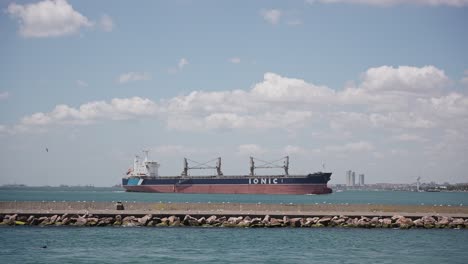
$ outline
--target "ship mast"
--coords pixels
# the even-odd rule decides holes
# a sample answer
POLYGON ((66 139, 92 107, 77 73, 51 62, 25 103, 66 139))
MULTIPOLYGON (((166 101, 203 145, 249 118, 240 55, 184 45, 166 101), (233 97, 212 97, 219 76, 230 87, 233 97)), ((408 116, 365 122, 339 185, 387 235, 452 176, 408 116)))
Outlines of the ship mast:
POLYGON ((221 161, 221 156, 217 158, 203 163, 200 163, 196 161, 185 158, 184 157, 183 166, 183 170, 181 174, 181 176, 188 176, 188 171, 194 169, 215 169, 216 171, 217 176, 222 176, 223 174, 221 170, 221 166, 222 162, 221 161), (216 162, 215 166, 211 166, 207 164, 214 162, 212 161, 216 161, 216 162), (197 164, 193 166, 189 166, 188 161, 197 164))
POLYGON ((280 168, 284 169, 284 172, 285 176, 289 176, 289 156, 287 156, 275 161, 266 161, 258 159, 259 158, 250 157, 250 176, 255 176, 255 169, 275 168, 280 168), (255 166, 255 160, 256 160, 263 163, 259 166, 255 166), (283 165, 279 165, 276 163, 280 161, 283 161, 283 165))

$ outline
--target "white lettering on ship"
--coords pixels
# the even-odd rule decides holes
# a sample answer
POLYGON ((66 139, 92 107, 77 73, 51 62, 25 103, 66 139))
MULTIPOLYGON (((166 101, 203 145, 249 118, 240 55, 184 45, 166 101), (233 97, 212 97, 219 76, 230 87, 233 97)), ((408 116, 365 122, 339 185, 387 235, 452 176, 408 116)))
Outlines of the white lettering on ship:
POLYGON ((259 178, 252 178, 254 179, 249 179, 249 184, 278 184, 278 179, 276 178, 263 178, 257 179, 259 178))

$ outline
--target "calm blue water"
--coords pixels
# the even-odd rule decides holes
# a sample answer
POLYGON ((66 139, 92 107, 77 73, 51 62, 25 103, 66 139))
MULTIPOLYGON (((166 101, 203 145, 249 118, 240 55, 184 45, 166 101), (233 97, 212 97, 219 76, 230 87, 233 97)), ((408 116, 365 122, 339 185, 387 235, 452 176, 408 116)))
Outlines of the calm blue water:
POLYGON ((312 229, 239 229, 217 228, 117 228, 29 227, 0 227, 0 260, 4 263, 170 263, 343 263, 465 263, 468 258, 468 230, 403 230, 381 229, 346 229, 334 228, 312 229), (40 247, 47 245, 45 249, 40 247))
POLYGON ((208 194, 140 193, 128 193, 119 188, 70 188, 48 187, 28 187, 26 188, 0 188, 0 201, 113 201, 170 202, 220 202, 243 203, 287 203, 300 204, 323 203, 342 204, 340 203, 361 204, 397 204, 418 205, 422 204, 429 205, 452 205, 450 206, 468 205, 468 193, 456 192, 422 192, 364 191, 347 191, 323 195, 250 195, 208 194))

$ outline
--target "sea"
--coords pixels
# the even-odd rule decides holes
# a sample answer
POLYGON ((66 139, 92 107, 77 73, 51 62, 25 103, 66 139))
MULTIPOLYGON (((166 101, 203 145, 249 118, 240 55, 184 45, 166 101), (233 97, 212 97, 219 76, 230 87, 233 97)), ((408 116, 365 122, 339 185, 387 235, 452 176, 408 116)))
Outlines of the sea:
MULTIPOLYGON (((1 226, 0 231, 0 259, 2 263, 184 263, 426 263, 468 263, 468 229, 412 229, 408 230, 390 229, 311 228, 295 228, 261 229, 170 227, 163 228, 147 227, 55 227, 1 226)), ((116 201, 167 202, 227 202, 258 203, 295 203, 404 204, 425 204, 459 206, 468 206, 468 193, 445 192, 433 193, 423 193, 380 191, 347 191, 324 195, 224 195, 127 193, 118 188, 78 187, 80 188, 34 187, 10 188, 0 188, 0 200, 15 201, 116 201)))
POLYGON ((417 192, 395 191, 351 191, 335 192, 331 194, 319 195, 274 195, 252 194, 191 194, 169 193, 146 193, 126 192, 121 188, 91 187, 0 187, 0 201, 106 201, 148 202, 197 203, 255 203, 296 204, 314 204, 318 203, 335 204, 382 204, 405 205, 426 205, 449 206, 468 206, 468 192, 417 192))

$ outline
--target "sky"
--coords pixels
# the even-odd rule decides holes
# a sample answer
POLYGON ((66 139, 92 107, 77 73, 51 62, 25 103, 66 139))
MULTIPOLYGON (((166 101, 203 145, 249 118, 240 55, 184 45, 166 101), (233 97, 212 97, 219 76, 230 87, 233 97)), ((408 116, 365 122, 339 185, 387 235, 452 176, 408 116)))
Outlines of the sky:
MULTIPOLYGON (((16 1, 0 0, 0 184, 112 186, 119 183, 136 156, 144 149, 150 150, 150 159, 160 162, 160 175, 180 175, 184 156, 201 163, 222 156, 224 175, 249 174, 249 156, 271 161, 290 155, 290 174, 302 174, 324 170, 333 172, 331 184, 344 183, 347 169, 366 176, 366 183, 414 183, 419 176, 422 182, 468 182, 468 8, 468 0, 380 0, 236 1, 82 1, 66 0, 16 1)), ((258 170, 258 174, 274 173, 281 174, 281 170, 258 170)), ((191 174, 215 174, 212 169, 191 174)))

